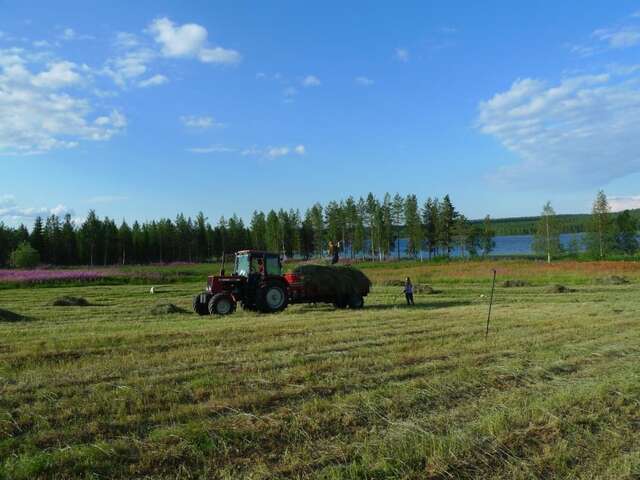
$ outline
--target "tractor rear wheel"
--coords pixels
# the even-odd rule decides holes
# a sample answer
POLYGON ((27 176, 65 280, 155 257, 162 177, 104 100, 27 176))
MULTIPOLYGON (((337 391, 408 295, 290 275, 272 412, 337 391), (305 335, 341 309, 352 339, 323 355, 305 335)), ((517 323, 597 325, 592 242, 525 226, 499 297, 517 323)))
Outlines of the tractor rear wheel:
POLYGON ((258 304, 261 311, 265 313, 275 313, 283 310, 287 307, 288 301, 286 288, 279 283, 274 282, 268 284, 259 290, 258 295, 258 304))
POLYGON ((352 309, 360 309, 364 307, 364 299, 362 295, 356 294, 354 294, 350 296, 349 301, 349 308, 352 309))
POLYGON ((226 315, 230 314, 234 312, 236 308, 236 303, 230 295, 224 294, 216 294, 209 300, 208 305, 208 312, 212 315, 226 315))
POLYGON ((201 295, 197 295, 193 297, 193 311, 199 315, 205 315, 208 313, 208 309, 206 304, 200 301, 201 295))

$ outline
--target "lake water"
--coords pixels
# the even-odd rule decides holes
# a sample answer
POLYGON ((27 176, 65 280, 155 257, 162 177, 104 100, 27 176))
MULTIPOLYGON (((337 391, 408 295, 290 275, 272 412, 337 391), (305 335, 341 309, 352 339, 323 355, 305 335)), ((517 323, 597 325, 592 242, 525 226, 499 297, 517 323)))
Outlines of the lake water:
MULTIPOLYGON (((497 236, 494 238, 495 242, 495 247, 490 255, 526 255, 533 254, 531 247, 533 239, 533 235, 512 235, 510 236, 497 236)), ((570 245, 573 241, 577 241, 579 246, 580 250, 584 250, 584 233, 578 233, 574 234, 560 234, 560 241, 565 249, 569 249, 570 245)), ((400 239, 400 257, 406 256, 407 239, 400 239)), ((457 248, 452 251, 452 256, 460 256, 461 252, 457 248)), ((391 254, 392 258, 397 256, 397 249, 395 245, 391 254)), ((428 253, 424 250, 423 256, 428 258, 428 253)), ((348 256, 348 252, 343 252, 343 256, 348 256)))

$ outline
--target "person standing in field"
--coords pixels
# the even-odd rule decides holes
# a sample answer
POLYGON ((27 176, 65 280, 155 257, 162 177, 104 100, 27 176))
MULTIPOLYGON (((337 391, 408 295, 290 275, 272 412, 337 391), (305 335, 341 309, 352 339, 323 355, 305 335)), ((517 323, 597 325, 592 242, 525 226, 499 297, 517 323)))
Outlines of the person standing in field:
POLYGON ((406 279, 404 288, 405 298, 406 296, 407 305, 415 305, 413 297, 413 286, 410 278, 406 276, 406 279))
POLYGON ((329 241, 329 253, 332 258, 331 263, 331 264, 335 264, 339 262, 339 256, 340 242, 337 242, 337 244, 334 244, 333 241, 329 241))

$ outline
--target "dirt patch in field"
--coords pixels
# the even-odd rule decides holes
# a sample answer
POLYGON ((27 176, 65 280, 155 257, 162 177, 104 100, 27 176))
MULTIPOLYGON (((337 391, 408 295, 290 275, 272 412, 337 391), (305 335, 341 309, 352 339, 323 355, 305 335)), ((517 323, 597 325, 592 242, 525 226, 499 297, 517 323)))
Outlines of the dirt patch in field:
POLYGON ((502 287, 506 288, 521 287, 526 287, 532 285, 528 282, 523 280, 507 280, 502 283, 502 287))
POLYGON ((16 322, 27 321, 31 320, 31 318, 6 310, 0 308, 0 322, 16 322))
POLYGON ((610 275, 612 276, 603 277, 595 279, 595 283, 601 285, 625 285, 631 283, 626 277, 617 275, 610 275))
POLYGON ((62 296, 55 299, 52 303, 53 306, 78 306, 80 307, 89 306, 90 304, 86 299, 82 297, 66 296, 62 296))
POLYGON ((560 284, 555 284, 549 286, 545 288, 545 293, 566 293, 575 292, 576 290, 565 286, 560 284))
POLYGON ((173 304, 170 303, 166 304, 159 304, 152 307, 150 313, 153 315, 161 315, 181 313, 190 313, 185 310, 173 304))

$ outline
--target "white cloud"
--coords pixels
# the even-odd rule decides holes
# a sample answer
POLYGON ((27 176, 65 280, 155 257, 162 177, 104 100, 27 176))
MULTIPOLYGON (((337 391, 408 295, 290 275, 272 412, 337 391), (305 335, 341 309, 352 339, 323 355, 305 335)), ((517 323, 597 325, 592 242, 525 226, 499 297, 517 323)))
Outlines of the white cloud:
POLYGON ((312 75, 307 75, 302 81, 302 85, 306 87, 311 87, 320 86, 321 82, 316 76, 312 75))
POLYGON ((130 83, 138 80, 138 78, 146 74, 148 70, 148 66, 156 57, 156 53, 147 48, 141 48, 135 50, 129 51, 115 58, 108 59, 103 70, 104 74, 112 78, 115 83, 121 87, 127 87, 130 83))
POLYGON ((80 83, 82 81, 82 77, 77 72, 77 67, 74 63, 65 61, 49 64, 49 70, 41 72, 33 77, 32 82, 35 86, 40 87, 55 89, 80 83))
POLYGON ((162 54, 167 57, 188 57, 197 58, 201 61, 207 63, 212 63, 231 64, 238 63, 241 59, 241 55, 237 51, 223 48, 218 46, 210 47, 207 44, 208 31, 200 25, 191 23, 180 26, 175 25, 169 18, 164 17, 155 19, 149 26, 149 31, 154 37, 155 41, 161 45, 162 54))
POLYGON ((181 116, 180 121, 187 127, 197 129, 207 129, 212 127, 216 127, 223 126, 223 124, 216 122, 214 118, 209 116, 201 116, 190 115, 186 116, 181 116))
POLYGON ((74 63, 62 61, 50 65, 44 70, 34 73, 28 69, 28 53, 18 49, 0 50, 0 133, 0 155, 33 154, 41 153, 56 149, 73 148, 82 140, 105 140, 122 131, 127 121, 121 113, 113 110, 109 115, 93 116, 93 107, 88 99, 70 94, 63 89, 79 84, 81 80, 74 63))
MULTIPOLYGON (((568 77, 556 85, 530 78, 518 80, 507 91, 496 94, 493 98, 480 103, 477 123, 479 130, 497 139, 505 147, 520 158, 520 164, 502 168, 495 177, 501 181, 526 185, 559 183, 568 184, 601 185, 613 179, 640 171, 640 77, 632 74, 624 75, 625 69, 616 67, 615 72, 568 77)), ((636 72, 633 68, 625 72, 636 72)))
POLYGON ((117 48, 128 49, 132 49, 137 48, 140 44, 138 37, 134 34, 127 32, 117 32, 115 37, 114 44, 117 48))
POLYGON ((360 86, 370 86, 374 84, 373 80, 367 77, 363 76, 360 76, 355 78, 355 83, 360 86))
POLYGON ((607 43, 609 47, 618 49, 632 47, 640 44, 640 28, 629 26, 625 26, 617 28, 596 29, 592 34, 594 38, 607 43))
POLYGON ((614 196, 608 198, 610 207, 613 212, 624 211, 622 210, 640 209, 640 195, 635 196, 614 196))
POLYGON ((303 156, 306 152, 305 146, 301 144, 293 147, 287 146, 269 146, 263 149, 254 146, 241 151, 241 154, 245 156, 256 156, 269 158, 273 159, 293 155, 303 156))
POLYGON ((168 82, 168 78, 165 76, 160 74, 156 74, 156 75, 141 81, 136 85, 143 88, 162 85, 168 82))
POLYGON ((189 152, 198 154, 221 153, 226 153, 235 152, 236 149, 219 145, 215 145, 207 147, 195 147, 187 149, 189 152))
POLYGON ((70 40, 75 39, 76 35, 75 31, 71 28, 65 28, 60 36, 62 39, 66 40, 70 40))
POLYGON ((401 48, 396 48, 395 51, 394 55, 395 59, 401 62, 405 63, 409 61, 409 53, 407 49, 401 48))
POLYGON ((66 213, 73 215, 75 212, 64 205, 59 204, 51 208, 47 207, 18 207, 13 195, 4 195, 0 197, 0 220, 5 220, 13 222, 23 222, 34 219, 36 216, 47 217, 51 215, 55 215, 62 218, 66 213), (3 198, 5 199, 3 204, 3 198))

